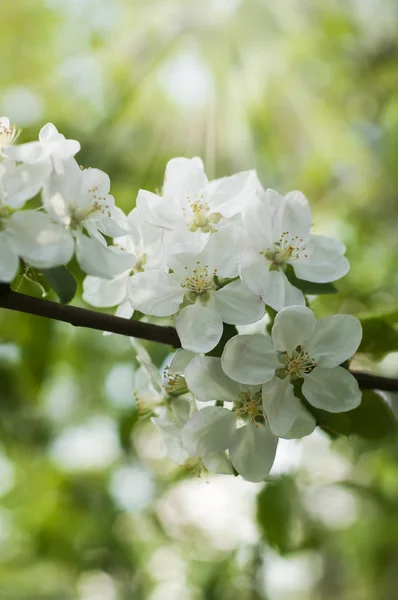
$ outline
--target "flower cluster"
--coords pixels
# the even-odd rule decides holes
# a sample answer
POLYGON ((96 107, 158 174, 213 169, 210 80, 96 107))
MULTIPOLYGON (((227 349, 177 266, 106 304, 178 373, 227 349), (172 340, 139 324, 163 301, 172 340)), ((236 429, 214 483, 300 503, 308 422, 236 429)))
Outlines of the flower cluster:
POLYGON ((135 206, 126 217, 110 194, 110 178, 98 169, 80 168, 74 157, 81 147, 77 141, 65 139, 51 123, 41 129, 38 141, 14 145, 20 131, 4 117, 0 123, 0 281, 11 282, 17 274, 21 260, 28 266, 43 270, 67 264, 74 255, 85 274, 82 298, 95 307, 117 307, 116 315, 131 319, 134 311, 173 320, 183 349, 175 354, 162 387, 147 356, 142 362, 141 373, 146 373, 139 396, 156 389, 156 423, 163 434, 167 453, 175 462, 224 473, 238 473, 250 481, 261 481, 270 473, 279 438, 299 438, 311 433, 316 425, 316 411, 343 412, 357 407, 362 399, 356 380, 342 364, 355 353, 363 336, 358 318, 341 314, 316 321, 303 292, 307 281, 316 289, 343 277, 350 270, 343 244, 336 239, 311 233, 312 214, 306 197, 296 190, 283 196, 272 190, 264 190, 255 171, 247 171, 209 182, 201 159, 174 158, 167 164, 161 196, 140 189, 135 206), (274 319, 270 336, 263 333, 239 336, 235 327, 260 322, 268 306, 274 319))

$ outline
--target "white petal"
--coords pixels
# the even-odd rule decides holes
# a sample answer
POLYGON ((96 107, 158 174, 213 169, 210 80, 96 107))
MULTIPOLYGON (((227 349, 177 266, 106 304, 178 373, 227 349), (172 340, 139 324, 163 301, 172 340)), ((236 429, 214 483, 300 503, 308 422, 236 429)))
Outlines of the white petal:
POLYGON ((241 383, 248 384, 261 384, 273 377, 275 371, 280 365, 274 348, 271 339, 267 336, 259 334, 251 335, 238 335, 229 340, 225 346, 221 359, 222 368, 229 377, 241 383))
POLYGON ((253 171, 244 171, 231 176, 220 179, 215 191, 210 195, 209 200, 211 207, 211 211, 219 213, 226 217, 231 217, 238 213, 242 212, 248 203, 253 201, 255 190, 255 181, 253 177, 253 171))
POLYGON ((243 213, 243 222, 251 243, 257 251, 264 251, 271 248, 273 240, 272 225, 272 207, 268 201, 262 200, 256 195, 250 202, 243 213))
POLYGON ((179 426, 166 419, 160 418, 152 418, 152 422, 158 427, 163 437, 164 447, 163 454, 168 456, 172 460, 179 465, 183 465, 189 457, 188 452, 183 448, 180 435, 181 430, 179 426))
POLYGON ((127 287, 129 300, 134 309, 150 315, 159 316, 169 316, 177 312, 184 296, 184 290, 181 286, 177 277, 173 274, 166 274, 163 270, 154 269, 132 275, 129 280, 127 287))
POLYGON ((227 285, 214 294, 216 302, 216 308, 225 323, 240 325, 244 325, 257 322, 264 316, 265 310, 265 306, 261 297, 254 294, 239 280, 227 285))
POLYGON ((308 308, 304 306, 294 306, 283 309, 276 315, 272 330, 272 338, 276 349, 282 352, 286 351, 290 353, 295 350, 297 346, 305 344, 311 337, 314 331, 316 324, 316 319, 314 313, 308 308))
POLYGON ((264 283, 263 298, 264 302, 273 308, 278 311, 285 307, 298 305, 305 306, 305 301, 303 293, 289 282, 285 274, 281 271, 272 270, 268 272, 266 280, 264 283))
POLYGON ((18 271, 19 263, 19 259, 17 253, 13 250, 12 244, 10 240, 4 233, 0 233, 0 281, 8 283, 12 281, 15 277, 18 271))
POLYGON ((208 352, 214 348, 220 340, 223 329, 222 319, 218 312, 208 306, 202 305, 200 301, 196 301, 196 303, 185 307, 178 316, 176 320, 176 328, 183 348, 194 352, 203 353, 208 352))
POLYGON ((351 410, 355 408, 360 404, 362 395, 357 381, 354 376, 345 369, 341 367, 337 367, 330 369, 325 369, 321 367, 317 367, 304 377, 304 381, 302 391, 305 397, 314 407, 325 410, 329 412, 343 412, 351 410))
POLYGON ((241 277, 248 288, 255 294, 260 296, 264 296, 264 290, 268 290, 269 286, 268 282, 270 262, 268 261, 262 256, 252 247, 245 250, 242 254, 241 261, 241 277))
POLYGON ((268 421, 268 424, 272 432, 279 437, 303 437, 309 434, 314 430, 316 423, 314 418, 294 394, 293 387, 288 379, 281 379, 275 376, 273 379, 265 383, 262 388, 262 396, 264 413, 268 421))
POLYGON ((227 457, 225 453, 221 453, 210 453, 202 457, 203 462, 208 471, 219 474, 233 475, 233 469, 230 461, 227 457))
POLYGON ((179 349, 174 355, 170 363, 168 370, 168 375, 179 374, 184 374, 185 370, 189 364, 196 355, 196 353, 183 349, 179 349))
POLYGON ((185 371, 185 376, 188 387, 197 399, 202 402, 211 401, 235 401, 239 399, 240 387, 238 383, 227 377, 222 369, 220 358, 204 356, 198 356, 190 362, 185 371))
POLYGON ((132 269, 136 261, 135 256, 111 246, 107 247, 102 244, 96 239, 90 238, 80 232, 75 232, 76 244, 76 256, 80 266, 86 274, 108 279, 112 279, 126 271, 132 269))
POLYGON ((349 270, 349 261, 344 257, 345 247, 340 241, 333 238, 317 235, 311 235, 305 251, 306 256, 296 260, 291 263, 298 278, 313 282, 325 283, 337 280, 344 276, 349 270))
POLYGON ((5 160, 1 166, 5 167, 2 178, 2 182, 5 188, 6 196, 2 202, 13 209, 19 209, 30 199, 37 195, 43 185, 51 170, 51 164, 28 165, 24 164, 16 165, 5 160))
POLYGON ((272 467, 275 458, 277 445, 277 439, 263 424, 248 424, 236 430, 231 437, 229 447, 229 452, 232 463, 234 467, 244 479, 253 482, 259 482, 264 480, 268 475, 272 467))
POLYGON ((206 407, 193 414, 191 418, 181 431, 181 437, 184 448, 193 456, 204 456, 213 452, 220 452, 228 448, 229 439, 236 426, 236 418, 233 412, 225 408, 219 407, 206 407))
POLYGON ((287 239, 291 239, 297 236, 305 241, 308 239, 312 222, 312 216, 308 201, 302 193, 298 191, 288 192, 276 209, 273 219, 273 230, 274 242, 278 241, 284 232, 287 239))
POLYGON ((174 229, 178 227, 186 227, 183 217, 175 203, 150 192, 143 190, 139 190, 136 205, 141 218, 148 223, 158 227, 169 229, 174 229))
POLYGON ((132 317, 134 313, 134 310, 127 298, 118 306, 115 312, 115 316, 127 319, 133 318, 132 317))
POLYGON ((306 349, 312 358, 316 360, 318 366, 329 368, 339 365, 352 356, 358 348, 362 338, 362 329, 360 321, 355 317, 351 315, 335 315, 333 316, 324 318, 318 321, 315 328, 314 333, 306 347, 306 349))
POLYGON ((32 164, 41 160, 42 159, 46 160, 47 158, 43 151, 42 145, 36 141, 35 141, 15 146, 9 146, 3 149, 2 152, 7 158, 21 162, 32 164))
POLYGON ((19 255, 30 265, 39 269, 49 268, 65 264, 69 262, 73 255, 74 249, 74 242, 71 234, 59 225, 51 222, 47 214, 41 212, 28 210, 13 214, 9 221, 7 230, 13 237, 13 244, 19 255))
POLYGON ((241 254, 244 244, 244 231, 238 226, 234 224, 230 224, 214 233, 210 237, 205 247, 198 258, 213 268, 217 268, 217 274, 219 277, 232 278, 238 276, 241 254))
POLYGON ((83 300, 89 304, 96 307, 110 307, 118 305, 126 299, 127 293, 127 281, 128 277, 124 275, 124 276, 110 280, 100 278, 91 276, 86 277, 83 282, 83 300))
POLYGON ((164 197, 168 200, 181 199, 202 192, 206 186, 208 182, 207 178, 200 163, 195 159, 190 159, 181 157, 171 159, 167 164, 164 178, 163 193, 164 197))

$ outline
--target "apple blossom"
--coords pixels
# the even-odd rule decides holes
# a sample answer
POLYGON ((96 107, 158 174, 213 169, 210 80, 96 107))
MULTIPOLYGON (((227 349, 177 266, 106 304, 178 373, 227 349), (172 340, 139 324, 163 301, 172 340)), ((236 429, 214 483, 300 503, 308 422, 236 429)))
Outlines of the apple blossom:
POLYGON ((196 412, 181 431, 182 444, 189 452, 194 453, 228 450, 232 464, 242 477, 250 481, 262 481, 269 473, 275 458, 277 439, 271 432, 264 421, 261 393, 261 385, 251 386, 240 384, 230 378, 223 372, 220 358, 199 356, 191 360, 185 370, 185 377, 188 387, 198 401, 204 402, 217 401, 232 403, 232 410, 217 406, 210 406, 196 412))
POLYGON ((52 173, 45 185, 43 191, 43 205, 51 218, 63 226, 69 237, 69 243, 75 246, 77 259, 83 271, 88 274, 109 279, 123 273, 134 266, 136 259, 132 254, 116 247, 107 247, 103 234, 113 237, 127 234, 130 232, 122 228, 113 217, 115 208, 113 197, 109 195, 110 183, 109 176, 97 169, 80 169, 74 158, 64 162, 64 169, 62 174, 52 173), (84 234, 83 229, 87 231, 90 237, 84 234))
POLYGON ((3 155, 10 159, 29 164, 47 163, 53 166, 58 173, 63 173, 63 161, 72 158, 80 149, 80 143, 75 140, 67 140, 64 135, 59 133, 57 129, 51 122, 42 127, 39 133, 39 141, 30 142, 15 146, 9 145, 3 149, 3 155))
POLYGON ((137 199, 137 206, 143 219, 152 224, 168 231, 169 244, 188 244, 188 248, 198 250, 202 249, 210 234, 218 230, 245 208, 255 190, 257 179, 254 171, 243 172, 211 182, 208 181, 201 159, 197 157, 190 159, 181 157, 170 160, 166 167, 162 197, 144 190, 140 190, 137 199))
POLYGON ((359 346, 362 335, 361 323, 352 315, 337 315, 321 319, 317 322, 312 311, 306 307, 294 306, 282 310, 276 315, 272 331, 272 338, 260 334, 235 336, 226 343, 221 359, 222 368, 227 375, 238 382, 253 385, 262 385, 263 407, 271 430, 278 436, 301 437, 308 434, 315 425, 313 418, 294 393, 293 383, 298 380, 302 380, 302 392, 307 401, 314 407, 331 412, 342 412, 352 410, 360 404, 361 394, 357 381, 348 371, 339 365, 352 356, 359 346))
POLYGON ((290 192, 284 198, 272 190, 268 190, 260 196, 254 197, 243 212, 243 221, 250 244, 242 254, 241 265, 241 275, 244 282, 253 292, 262 296, 264 302, 276 310, 293 305, 305 305, 304 294, 291 284, 285 274, 286 267, 291 264, 297 278, 313 282, 324 283, 336 280, 344 276, 349 271, 349 263, 344 256, 345 248, 343 244, 334 238, 310 234, 312 218, 308 201, 301 192, 290 192))
POLYGON ((113 279, 105 279, 88 275, 83 282, 83 299, 88 303, 97 307, 110 307, 117 306, 116 316, 131 318, 134 311, 127 297, 127 283, 130 275, 152 268, 164 268, 161 233, 158 228, 150 225, 141 219, 136 208, 126 217, 120 209, 115 210, 114 218, 123 229, 130 231, 129 235, 115 238, 114 245, 118 248, 134 256, 136 261, 132 269, 128 269, 113 279))
POLYGON ((10 123, 9 117, 0 117, 0 155, 2 150, 13 144, 21 133, 21 129, 15 125, 10 123))
POLYGON ((171 274, 159 269, 154 269, 139 273, 130 278, 128 285, 128 296, 133 308, 150 315, 159 316, 177 315, 176 327, 183 348, 196 352, 207 352, 216 346, 222 335, 223 323, 248 324, 258 320, 264 315, 264 305, 260 297, 254 295, 239 279, 220 288, 217 277, 225 277, 230 271, 229 247, 225 243, 225 232, 227 228, 212 236, 199 254, 182 253, 168 257, 168 265, 172 270, 171 274))

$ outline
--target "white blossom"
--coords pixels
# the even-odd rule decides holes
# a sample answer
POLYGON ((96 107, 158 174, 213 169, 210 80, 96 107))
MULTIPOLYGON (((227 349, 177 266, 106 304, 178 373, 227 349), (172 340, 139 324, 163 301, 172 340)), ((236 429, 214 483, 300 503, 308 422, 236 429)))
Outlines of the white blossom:
POLYGON ((2 150, 12 145, 17 139, 21 132, 21 129, 16 126, 15 124, 11 124, 8 117, 0 117, 0 155, 2 152, 2 150))
POLYGON ((4 156, 13 160, 29 164, 48 163, 59 173, 63 173, 64 167, 63 162, 68 159, 72 158, 80 149, 80 143, 75 140, 67 140, 64 135, 59 133, 57 129, 51 122, 42 127, 39 133, 39 140, 14 146, 8 145, 2 151, 4 156))
POLYGON ((110 182, 108 175, 97 169, 80 169, 74 158, 64 162, 63 174, 52 173, 45 185, 43 191, 43 204, 50 217, 61 225, 69 236, 69 242, 75 246, 77 260, 85 273, 95 276, 111 279, 133 267, 136 261, 135 256, 117 247, 108 247, 102 233, 112 237, 126 234, 130 232, 119 226, 114 216, 115 206, 113 197, 109 194, 110 182), (85 235, 84 230, 90 235, 85 235))
POLYGON ((315 420, 294 393, 293 383, 302 379, 302 392, 307 401, 314 407, 331 412, 342 412, 354 409, 360 404, 361 394, 357 381, 341 364, 355 353, 361 341, 362 331, 359 320, 350 315, 337 315, 321 319, 317 322, 312 311, 306 307, 295 306, 281 310, 276 316, 272 331, 272 338, 260 334, 236 336, 227 342, 221 358, 222 368, 227 375, 236 381, 251 385, 262 385, 263 409, 271 429, 276 435, 286 437, 301 437, 311 432, 315 426, 315 420))
POLYGON ((217 278, 230 276, 232 264, 230 259, 225 227, 225 229, 211 236, 203 251, 197 254, 185 253, 173 255, 168 258, 168 265, 172 270, 171 274, 159 269, 154 269, 133 275, 128 282, 128 296, 133 308, 150 315, 159 316, 177 315, 176 327, 183 348, 196 352, 207 352, 214 348, 220 340, 223 328, 223 323, 246 324, 258 321, 264 315, 264 304, 259 296, 253 295, 239 279, 220 288, 217 278))
POLYGON ((232 464, 242 477, 250 481, 263 481, 270 471, 275 457, 278 439, 273 435, 264 421, 261 391, 261 385, 251 386, 240 384, 230 378, 223 372, 220 358, 198 356, 191 360, 185 370, 185 377, 188 387, 198 401, 203 402, 221 401, 230 403, 231 409, 218 406, 209 406, 195 413, 182 430, 181 437, 183 445, 190 452, 199 454, 208 452, 228 450, 232 464))
POLYGON ((134 310, 127 297, 127 282, 132 274, 155 268, 164 269, 164 256, 162 250, 162 232, 157 228, 150 225, 141 219, 135 207, 126 218, 122 210, 118 209, 114 216, 118 224, 124 229, 130 231, 129 235, 119 237, 114 240, 114 246, 134 256, 136 261, 132 269, 128 269, 116 277, 110 280, 92 276, 87 276, 83 283, 83 299, 88 303, 97 307, 110 307, 117 306, 116 316, 131 318, 134 310))
POLYGON ((255 171, 249 171, 243 172, 211 182, 207 179, 201 159, 197 157, 190 159, 181 157, 170 160, 166 167, 163 190, 163 197, 144 190, 140 190, 137 199, 137 207, 144 220, 167 231, 166 240, 168 246, 179 244, 191 250, 201 250, 205 244, 210 234, 225 226, 232 217, 242 212, 254 193, 257 181, 255 171))
POLYGON ((303 293, 289 282, 284 271, 290 264, 298 278, 312 282, 324 283, 336 280, 344 276, 349 271, 349 263, 344 256, 345 246, 336 239, 310 233, 312 218, 311 211, 307 200, 301 192, 290 192, 284 198, 271 189, 252 199, 245 209, 243 215, 243 221, 250 244, 242 254, 241 265, 241 276, 248 287, 255 293, 261 295, 265 303, 278 310, 288 306, 305 304, 303 293))

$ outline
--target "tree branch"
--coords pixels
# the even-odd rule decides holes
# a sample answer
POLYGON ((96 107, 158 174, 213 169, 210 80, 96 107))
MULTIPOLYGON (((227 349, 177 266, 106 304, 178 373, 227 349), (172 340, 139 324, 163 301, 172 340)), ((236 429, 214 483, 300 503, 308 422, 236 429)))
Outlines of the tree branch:
MULTIPOLYGON (((77 326, 114 333, 160 343, 170 345, 176 348, 182 347, 175 328, 156 325, 134 320, 130 320, 90 310, 68 305, 64 305, 12 291, 9 285, 0 283, 0 308, 21 312, 68 323, 77 326)), ((398 392, 398 379, 379 376, 368 373, 356 371, 351 371, 362 389, 374 389, 385 391, 398 392)))

